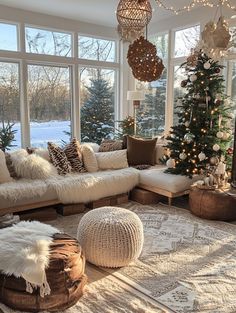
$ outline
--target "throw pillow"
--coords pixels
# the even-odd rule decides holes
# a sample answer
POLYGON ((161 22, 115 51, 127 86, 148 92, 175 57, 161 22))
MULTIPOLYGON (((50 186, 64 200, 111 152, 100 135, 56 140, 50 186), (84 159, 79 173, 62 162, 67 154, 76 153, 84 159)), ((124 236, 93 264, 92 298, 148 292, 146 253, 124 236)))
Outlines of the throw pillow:
POLYGON ((89 142, 85 142, 81 144, 81 146, 85 145, 89 145, 93 150, 95 153, 99 152, 99 145, 97 143, 89 142))
POLYGON ((10 182, 13 180, 12 177, 11 177, 6 164, 6 160, 4 152, 1 149, 0 151, 0 184, 10 182))
POLYGON ((29 155, 30 154, 35 154, 43 158, 49 162, 51 162, 51 159, 50 158, 48 149, 41 148, 27 147, 26 149, 29 155))
POLYGON ((56 168, 59 175, 64 175, 71 172, 72 170, 70 162, 69 162, 65 153, 62 148, 61 148, 55 144, 50 142, 48 142, 48 148, 49 154, 51 161, 56 168))
POLYGON ((155 150, 157 138, 151 140, 137 139, 133 137, 129 136, 127 136, 127 149, 128 161, 129 165, 140 165, 144 164, 153 165, 155 164, 155 150))
POLYGON ((5 154, 6 164, 11 177, 13 178, 17 178, 17 174, 16 173, 12 162, 11 155, 10 153, 5 152, 5 154))
POLYGON ((97 172, 98 170, 98 165, 94 150, 93 149, 90 145, 83 144, 82 147, 82 153, 84 165, 87 171, 90 172, 97 172))
POLYGON ((120 140, 103 140, 99 148, 99 152, 106 152, 111 151, 122 150, 123 146, 123 142, 120 140))
POLYGON ((86 170, 84 166, 83 161, 81 147, 79 141, 75 138, 73 138, 69 144, 68 143, 64 149, 65 155, 66 153, 67 158, 71 165, 73 171, 76 172, 86 172, 86 170))
POLYGON ((127 151, 125 150, 120 150, 116 151, 104 152, 95 153, 99 169, 102 170, 114 169, 118 169, 127 168, 128 166, 127 155, 127 151))

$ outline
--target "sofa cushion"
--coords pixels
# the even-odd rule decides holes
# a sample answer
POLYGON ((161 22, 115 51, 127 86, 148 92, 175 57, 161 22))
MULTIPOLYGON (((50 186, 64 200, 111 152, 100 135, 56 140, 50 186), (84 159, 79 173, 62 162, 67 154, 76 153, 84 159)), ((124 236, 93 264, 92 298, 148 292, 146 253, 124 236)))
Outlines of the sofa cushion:
POLYGON ((55 187, 59 200, 63 203, 85 203, 97 200, 106 197, 120 194, 125 193, 131 190, 138 184, 139 180, 139 171, 133 168, 125 168, 125 169, 105 171, 102 171, 94 173, 90 173, 74 174, 68 175, 63 178, 59 176, 58 178, 50 180, 50 185, 55 187))
POLYGON ((164 172, 166 168, 165 166, 156 166, 146 170, 140 171, 140 184, 158 188, 174 193, 182 192, 186 190, 190 189, 190 187, 195 181, 199 180, 199 176, 196 176, 191 179, 186 176, 170 174, 164 172))
POLYGON ((99 152, 106 152, 111 151, 122 150, 123 146, 123 141, 121 140, 111 140, 105 139, 107 140, 103 140, 99 148, 99 152))
POLYGON ((83 162, 85 167, 88 172, 97 172, 98 170, 98 165, 94 150, 93 149, 90 144, 83 144, 82 146, 82 150, 83 162))
POLYGON ((76 138, 72 138, 70 142, 70 143, 65 146, 64 151, 67 157, 67 158, 71 165, 73 171, 76 172, 86 172, 86 170, 83 163, 82 152, 81 147, 79 142, 76 138))
POLYGON ((114 169, 118 169, 127 168, 128 166, 127 155, 127 151, 125 150, 120 150, 116 151, 104 152, 95 153, 99 169, 102 170, 114 169))
POLYGON ((56 167, 58 174, 63 175, 64 175, 71 172, 72 170, 71 164, 70 163, 65 153, 62 148, 61 148, 55 144, 50 142, 48 142, 48 149, 50 157, 51 160, 54 166, 56 167))
POLYGON ((13 180, 8 170, 6 162, 5 154, 0 148, 0 184, 8 182, 11 182, 13 180))
POLYGON ((127 136, 127 149, 128 161, 129 165, 138 165, 145 164, 154 165, 155 163, 155 150, 157 138, 155 138, 151 140, 138 139, 130 136, 127 136))

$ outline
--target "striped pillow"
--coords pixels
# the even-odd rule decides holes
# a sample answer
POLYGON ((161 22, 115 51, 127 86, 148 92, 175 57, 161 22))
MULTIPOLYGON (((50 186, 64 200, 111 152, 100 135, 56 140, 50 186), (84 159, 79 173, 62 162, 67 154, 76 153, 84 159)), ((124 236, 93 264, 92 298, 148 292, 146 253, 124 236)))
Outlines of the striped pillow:
POLYGON ((70 162, 69 162, 65 153, 62 148, 61 148, 55 144, 50 142, 48 142, 48 148, 49 154, 51 161, 56 168, 59 175, 64 175, 71 172, 72 170, 72 168, 70 162))
POLYGON ((67 158, 71 165, 73 171, 75 172, 79 172, 81 173, 86 172, 86 170, 83 163, 82 152, 81 150, 79 141, 75 138, 73 138, 69 144, 68 143, 64 149, 65 155, 66 153, 67 158))

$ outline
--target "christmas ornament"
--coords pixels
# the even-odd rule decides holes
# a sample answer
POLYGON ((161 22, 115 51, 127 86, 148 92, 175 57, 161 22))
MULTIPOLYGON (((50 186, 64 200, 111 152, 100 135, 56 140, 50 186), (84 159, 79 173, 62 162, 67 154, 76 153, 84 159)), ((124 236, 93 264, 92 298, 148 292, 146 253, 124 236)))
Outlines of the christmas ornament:
POLYGON ((217 99, 216 98, 215 103, 218 107, 221 103, 221 100, 217 99))
POLYGON ((217 152, 218 151, 220 150, 220 146, 218 144, 214 144, 213 146, 213 150, 217 152))
POLYGON ((188 144, 192 142, 194 140, 195 136, 195 135, 191 133, 188 133, 184 135, 184 141, 188 144))
POLYGON ((190 54, 187 58, 187 65, 190 67, 195 67, 197 65, 198 59, 198 53, 199 52, 192 50, 191 55, 190 54))
POLYGON ((179 157, 181 160, 185 160, 187 157, 187 155, 183 152, 184 153, 180 153, 179 157))
POLYGON ((206 156, 204 152, 202 152, 198 154, 198 157, 200 161, 202 161, 206 159, 206 156))
POLYGON ((222 131, 218 131, 216 135, 216 137, 220 139, 223 138, 224 133, 222 131))
POLYGON ((166 166, 169 168, 174 168, 175 166, 175 160, 171 158, 168 160, 167 159, 166 166))
POLYGON ((192 74, 189 78, 191 82, 193 82, 197 80, 197 75, 196 74, 192 74))
POLYGON ((187 129, 190 125, 190 122, 188 121, 187 120, 184 124, 187 129))
POLYGON ((218 74, 222 71, 221 70, 220 68, 216 68, 215 71, 216 74, 218 74))
POLYGON ((162 60, 157 55, 156 46, 147 40, 142 36, 140 38, 135 40, 132 44, 129 45, 128 53, 127 55, 128 63, 132 70, 133 76, 137 79, 141 81, 145 81, 149 82, 157 80, 161 77, 164 67, 162 60))
POLYGON ((219 159, 216 157, 211 157, 210 160, 210 164, 213 165, 217 165, 219 163, 219 159))
POLYGON ((227 149, 227 153, 228 155, 232 155, 233 153, 233 147, 232 149, 231 147, 227 149))
POLYGON ((204 69, 208 70, 209 68, 210 70, 211 65, 209 61, 207 61, 207 62, 203 64, 204 69))
POLYGON ((226 132, 224 132, 223 135, 222 139, 224 140, 228 140, 230 136, 230 134, 226 132))
POLYGON ((183 80, 182 82, 181 80, 181 86, 182 88, 186 87, 187 83, 187 80, 183 80))

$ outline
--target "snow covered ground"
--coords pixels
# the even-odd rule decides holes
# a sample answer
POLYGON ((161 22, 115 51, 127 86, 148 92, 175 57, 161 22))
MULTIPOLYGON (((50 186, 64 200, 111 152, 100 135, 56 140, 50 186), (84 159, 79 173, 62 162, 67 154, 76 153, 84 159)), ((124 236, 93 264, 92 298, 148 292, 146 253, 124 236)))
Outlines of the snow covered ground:
MULTIPOLYGON (((70 132, 70 121, 50 121, 48 122, 40 122, 42 123, 35 122, 31 122, 30 124, 30 128, 31 146, 38 147, 45 147, 47 146, 47 142, 50 141, 54 142, 60 145, 63 141, 61 140, 68 141, 70 137, 63 132, 66 131, 70 132)), ((20 123, 16 123, 13 128, 18 131, 15 135, 15 141, 12 143, 17 146, 11 149, 21 148, 21 134, 20 123)))

